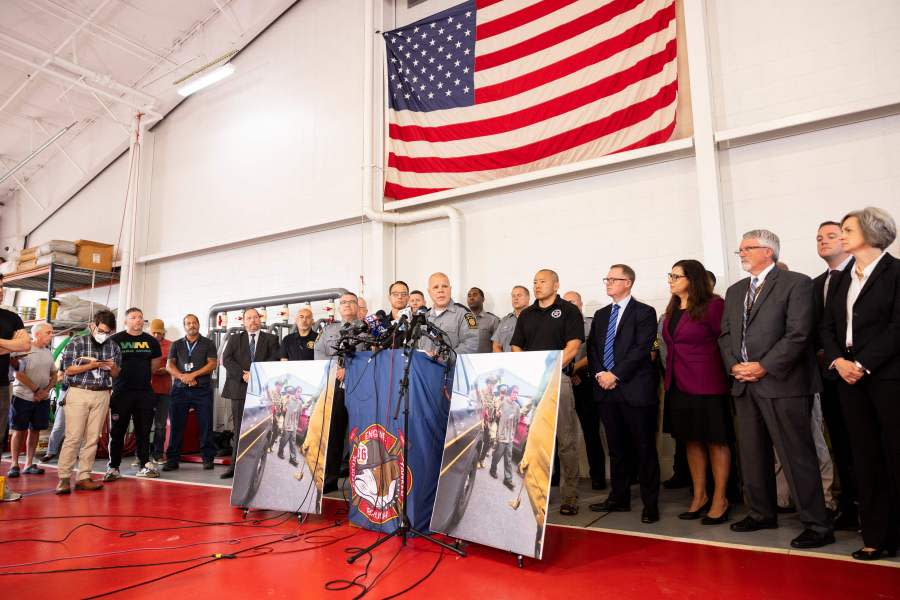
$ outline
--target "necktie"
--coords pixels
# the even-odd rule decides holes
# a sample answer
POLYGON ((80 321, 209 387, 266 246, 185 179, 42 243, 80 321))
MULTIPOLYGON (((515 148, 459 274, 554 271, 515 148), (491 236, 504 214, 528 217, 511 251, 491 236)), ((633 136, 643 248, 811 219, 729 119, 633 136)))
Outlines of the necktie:
POLYGON ((611 312, 607 329, 604 348, 604 364, 607 371, 609 371, 615 366, 614 351, 614 344, 616 333, 616 327, 620 305, 613 304, 611 308, 611 312))
POLYGON ((744 362, 748 361, 748 354, 746 346, 746 332, 749 318, 751 311, 759 290, 758 278, 754 276, 751 280, 749 289, 745 301, 745 308, 743 316, 742 325, 741 355, 744 362))
POLYGON ((257 334, 250 334, 250 355, 251 363, 255 361, 256 343, 255 336, 257 334))
POLYGON ((829 297, 829 292, 832 290, 831 285, 835 280, 838 275, 840 274, 840 270, 830 270, 828 275, 826 278, 824 288, 824 302, 826 305, 829 297))

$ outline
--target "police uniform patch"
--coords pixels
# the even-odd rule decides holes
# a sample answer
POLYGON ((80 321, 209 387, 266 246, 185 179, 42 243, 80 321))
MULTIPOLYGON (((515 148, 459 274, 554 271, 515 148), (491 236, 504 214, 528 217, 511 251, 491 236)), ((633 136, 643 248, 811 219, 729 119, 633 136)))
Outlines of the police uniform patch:
POLYGON ((471 312, 467 312, 464 317, 470 329, 477 329, 477 322, 475 316, 471 312))
POLYGON ((307 349, 311 350, 314 349, 315 343, 314 339, 309 341, 307 341, 306 345, 307 349))
POLYGON ((562 314, 562 313, 561 309, 557 308, 558 309, 554 309, 551 313, 552 318, 559 318, 562 314))

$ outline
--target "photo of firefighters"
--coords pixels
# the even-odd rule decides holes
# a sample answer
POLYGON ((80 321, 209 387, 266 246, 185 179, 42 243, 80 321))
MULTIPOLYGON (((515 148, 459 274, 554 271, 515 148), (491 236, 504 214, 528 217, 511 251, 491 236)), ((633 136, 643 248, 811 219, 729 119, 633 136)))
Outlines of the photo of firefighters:
POLYGON ((448 535, 536 558, 541 556, 549 495, 557 417, 557 403, 560 381, 561 353, 557 351, 460 355, 457 361, 442 463, 430 529, 448 535))
POLYGON ((252 364, 241 426, 231 503, 236 506, 306 513, 320 513, 324 480, 324 469, 332 402, 334 374, 330 372, 333 360, 262 362, 252 364))

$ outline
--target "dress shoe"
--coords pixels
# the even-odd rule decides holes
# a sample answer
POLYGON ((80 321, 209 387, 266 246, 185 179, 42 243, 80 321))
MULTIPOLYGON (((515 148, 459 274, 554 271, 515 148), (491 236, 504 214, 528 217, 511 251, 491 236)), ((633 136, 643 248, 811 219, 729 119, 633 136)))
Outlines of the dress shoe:
POLYGON ((860 529, 860 525, 857 511, 853 510, 848 510, 844 511, 839 511, 835 516, 833 520, 833 526, 835 530, 846 531, 857 531, 860 529))
POLYGON ((170 471, 177 470, 181 467, 180 466, 178 462, 170 461, 171 462, 166 462, 162 467, 162 471, 170 471))
POLYGON ((647 524, 658 522, 660 520, 659 511, 657 506, 648 506, 643 509, 641 518, 641 522, 647 524))
POLYGON ((592 490, 607 490, 607 484, 605 479, 593 479, 591 484, 592 490))
POLYGON ((896 548, 890 549, 879 548, 871 550, 860 549, 852 553, 851 555, 853 559, 863 561, 871 561, 878 560, 885 557, 894 557, 898 554, 896 548))
POLYGON ((610 498, 608 498, 602 502, 591 504, 589 505, 589 509, 594 512, 630 512, 630 506, 625 504, 618 503, 610 498))
POLYGON ((497 471, 493 469, 492 468, 489 472, 489 473, 492 478, 497 479, 498 477, 497 471))
POLYGON ((713 500, 709 499, 700 508, 695 511, 686 511, 679 514, 678 518, 682 520, 695 520, 700 519, 703 513, 709 510, 709 509, 713 500))
POLYGON ((729 520, 729 516, 730 506, 725 508, 725 510, 720 516, 716 517, 711 517, 707 514, 701 521, 701 525, 718 525, 723 523, 729 520))
POLYGON ((42 462, 46 463, 56 459, 56 454, 49 453, 45 453, 41 458, 41 462, 42 462))
POLYGON ((222 479, 229 479, 234 477, 234 468, 230 468, 220 475, 221 480, 222 479))
POLYGON ((514 490, 514 485, 512 481, 510 480, 503 480, 503 485, 507 487, 510 490, 514 490))
POLYGON ((676 476, 674 476, 669 479, 661 483, 665 489, 679 489, 689 487, 692 483, 690 479, 688 479, 676 476))
POLYGON ((54 492, 58 495, 69 494, 71 493, 71 487, 70 478, 66 477, 67 478, 60 478, 57 485, 54 492))
POLYGON ((800 549, 808 549, 817 548, 836 542, 832 532, 822 533, 807 528, 798 536, 791 541, 791 546, 800 549))
POLYGON ((764 529, 774 529, 778 528, 777 520, 758 520, 748 515, 747 517, 731 525, 730 530, 741 533, 746 532, 752 532, 764 529))
POLYGON ((214 462, 212 461, 204 461, 203 464, 203 469, 206 470, 212 470, 214 467, 214 462))
POLYGON ((296 458, 291 457, 289 460, 289 464, 296 467, 299 464, 296 458))
POLYGON ((75 485, 75 490, 86 491, 94 491, 99 490, 103 488, 103 484, 99 482, 92 480, 88 478, 78 480, 75 485))

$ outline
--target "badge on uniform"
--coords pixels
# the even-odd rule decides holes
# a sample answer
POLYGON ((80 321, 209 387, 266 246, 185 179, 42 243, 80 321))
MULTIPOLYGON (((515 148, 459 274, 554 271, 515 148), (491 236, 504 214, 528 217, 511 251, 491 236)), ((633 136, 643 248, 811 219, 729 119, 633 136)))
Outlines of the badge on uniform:
POLYGON ((557 308, 558 309, 554 309, 551 313, 552 318, 559 318, 562 314, 562 313, 561 309, 557 308))
POLYGON ((315 345, 315 341, 311 340, 306 342, 306 349, 313 350, 315 345))
POLYGON ((183 367, 182 372, 187 373, 191 372, 193 370, 193 366, 194 366, 192 362, 187 362, 189 363, 184 363, 183 367))
POLYGON ((470 329, 477 329, 477 322, 475 316, 471 313, 466 313, 464 317, 470 329))

